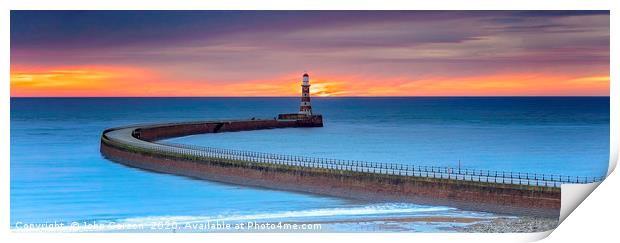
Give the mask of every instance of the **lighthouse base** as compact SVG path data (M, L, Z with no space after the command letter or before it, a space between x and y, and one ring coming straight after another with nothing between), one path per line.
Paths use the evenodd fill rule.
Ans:
M294 113L290 114L279 114L278 116L278 120L296 120L299 125L299 126L308 127L323 127L322 115L309 115Z

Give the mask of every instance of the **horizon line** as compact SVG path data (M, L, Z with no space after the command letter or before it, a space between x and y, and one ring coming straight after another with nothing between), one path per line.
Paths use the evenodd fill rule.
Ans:
M470 95L459 95L455 96L310 96L313 98L434 98L441 98L460 97L465 98L469 97L473 98L482 97L504 97L508 98L513 97L610 97L610 95ZM10 96L10 98L298 98L301 96Z

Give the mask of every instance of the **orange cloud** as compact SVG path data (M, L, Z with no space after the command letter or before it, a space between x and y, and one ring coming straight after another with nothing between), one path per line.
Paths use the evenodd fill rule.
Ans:
M156 72L139 68L106 66L62 67L42 68L33 67L11 66L11 97L67 96L272 96L297 96L300 92L300 78L298 74L292 74L267 80L251 80L225 83L202 80L172 80L164 79ZM413 80L408 77L389 77L325 76L312 78L311 93L315 96L494 96L545 95L609 95L609 75L585 76L576 76L549 74L499 74L476 77L441 77Z
M135 80L145 80L152 76L148 71L138 69L119 67L98 66L76 67L66 67L48 68L32 67L12 66L10 78L11 92L11 96L113 96L118 93L122 93L121 89L133 85L140 85L133 82Z
M412 80L406 77L377 79L366 79L355 77L349 77L341 78L336 81L325 82L323 86L328 87L325 92L319 88L318 95L325 94L329 96L550 96L609 96L609 76L578 76L547 74L499 74L495 75L468 77L442 77ZM322 85L320 81L318 85Z
M400 88L404 88L411 93L419 95L473 96L483 96L487 95L508 96L551 96L609 95L609 76L585 77L578 77L550 74L503 74L488 76L445 79L430 79L413 81L400 86Z

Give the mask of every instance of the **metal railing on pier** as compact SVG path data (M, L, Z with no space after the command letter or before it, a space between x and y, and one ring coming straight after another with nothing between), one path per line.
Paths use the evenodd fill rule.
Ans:
M312 168L316 168L348 172L372 173L385 175L404 176L479 182L523 185L549 187L559 187L565 183L573 183L582 184L602 181L605 177L572 176L502 171L445 167L412 165L395 163L384 163L310 157L227 149L165 142L152 143L142 141L138 142L118 141L106 138L113 142L122 144L157 153L172 154L183 156L188 156L194 159L208 161L214 159L219 159L271 165L281 165Z

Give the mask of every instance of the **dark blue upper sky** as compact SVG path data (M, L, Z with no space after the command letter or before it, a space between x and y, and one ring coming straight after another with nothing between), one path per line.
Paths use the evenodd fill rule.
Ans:
M233 32L279 32L321 27L343 27L368 23L407 21L426 22L448 20L482 19L486 22L507 24L507 30L534 31L544 31L552 27L570 27L565 25L531 24L527 22L534 18L547 18L596 15L608 16L610 11L11 11L11 43L14 48L26 47L31 48L74 48L78 46L101 46L185 40L189 41L194 38L207 38ZM442 36L433 38L441 41L460 41L460 36ZM472 28L467 26L455 26L455 28Z

